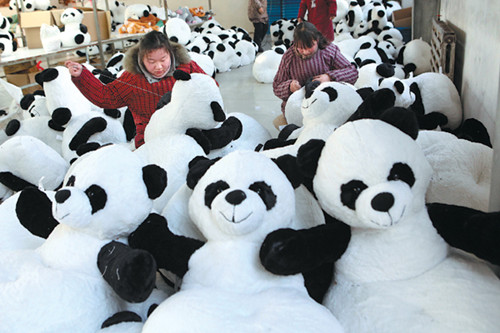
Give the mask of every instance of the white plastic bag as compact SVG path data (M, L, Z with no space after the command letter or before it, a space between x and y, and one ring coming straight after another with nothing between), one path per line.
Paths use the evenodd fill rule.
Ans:
M56 26L48 25L42 23L40 31L40 37L44 51L47 52L51 52L60 50L61 48L60 29Z

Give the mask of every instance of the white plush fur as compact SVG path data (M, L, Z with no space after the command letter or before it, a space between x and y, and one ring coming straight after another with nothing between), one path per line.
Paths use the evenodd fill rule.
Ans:
M228 154L210 168L197 184L189 201L189 211L192 219L207 239L206 243L191 256L188 271L184 277L180 291L163 302L151 315L145 323L143 332L159 332L167 326L170 332L255 332L257 325L262 331L293 332L344 332L337 321L328 310L311 299L308 295L301 275L279 276L267 272L259 262L258 255L261 242L269 232L290 225L294 212L290 208L294 201L294 191L286 177L274 163L259 153L239 151ZM256 181L266 181L276 195L276 203L269 211L259 195L248 187ZM205 187L218 180L224 180L231 186L216 196L209 208L205 203ZM234 191L243 191L247 197L239 204L233 205L226 200L226 196Z
M62 157L62 156L49 146L37 138L30 136L15 136L5 141L0 147L0 172L9 172L36 186L40 186L48 190L54 190L62 184L64 176L70 165ZM1 192L9 192L2 183L1 188ZM8 196L3 195L1 199L6 199Z
M426 201L444 203L469 207L486 212L489 208L489 202L493 153L493 149L485 145L458 138L452 134L442 131L420 131L417 140L433 170L433 175L426 194Z
M284 52L280 52L283 50L279 50L279 53L272 49L273 50L267 50L257 56L254 62L252 69L252 74L256 81L263 83L272 83L275 76L278 70L279 65Z
M450 255L446 244L432 225L425 206L425 195L432 173L432 169L417 143L394 127L378 120L361 120L345 124L336 130L327 141L320 158L314 182L314 187L321 206L326 212L350 225L352 234L347 250L335 264L335 280L325 298L324 303L334 314L348 332L495 332L499 326L500 318L494 314L500 312L500 281L485 264L456 254ZM361 191L352 209L342 203L340 194L342 185L355 179L363 182L368 187ZM404 163L410 167L416 179L412 186L401 180L387 180L394 163ZM390 194L395 199L387 212L372 208L374 198L381 193Z

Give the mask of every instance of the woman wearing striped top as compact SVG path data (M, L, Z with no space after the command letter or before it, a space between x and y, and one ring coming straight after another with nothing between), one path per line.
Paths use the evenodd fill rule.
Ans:
M354 84L358 77L358 71L355 65L349 62L341 53L337 46L328 42L312 23L308 22L301 22L296 27L294 33L294 42L290 48L284 54L273 82L273 90L275 95L283 100L281 107L282 112L284 113L286 102L291 94L301 88L309 78L315 81L325 82L332 81L340 81Z

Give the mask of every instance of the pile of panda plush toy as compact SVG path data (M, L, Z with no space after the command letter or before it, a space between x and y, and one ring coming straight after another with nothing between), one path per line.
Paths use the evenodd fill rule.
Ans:
M400 44L399 53L407 63L373 58L364 52L393 42L392 31L387 16L393 1L338 1L337 44L359 69L359 79L355 85L336 82L309 84L291 96L285 113L289 123L275 137L250 115L226 109L214 74L250 64L258 82L269 80L272 65L260 72L257 67L286 49L295 21L283 19L271 26L274 48L260 54L246 32L238 28L225 29L213 20L188 33L177 19L163 28L171 40L186 46L208 75L175 71L173 91L161 102L146 128L144 145L135 149L133 120L128 109L104 110L90 103L72 83L68 70L61 66L46 69L35 77L44 90L22 96L11 85L1 83L0 92L5 120L0 119L0 331L11 332L192 332L412 332L496 332L500 326L500 212L488 212L493 151L486 128L475 119L465 119L457 89L446 75L425 69L410 42ZM102 71L85 64L105 84L121 76L124 53L117 52Z

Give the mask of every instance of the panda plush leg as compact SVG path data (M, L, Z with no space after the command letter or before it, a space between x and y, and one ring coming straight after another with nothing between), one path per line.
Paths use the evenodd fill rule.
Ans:
M438 203L427 204L428 212L434 226L438 232L449 245L473 254L482 259L486 260L495 265L500 265L500 248L499 244L500 236L500 212L496 212L486 213L470 208Z
M156 275L156 264L153 257L147 252L143 250L133 249L121 242L112 241L101 248L98 256L97 265L103 277L121 298L129 302L141 302L147 299L151 293L155 285Z

